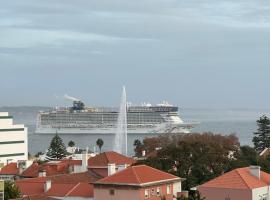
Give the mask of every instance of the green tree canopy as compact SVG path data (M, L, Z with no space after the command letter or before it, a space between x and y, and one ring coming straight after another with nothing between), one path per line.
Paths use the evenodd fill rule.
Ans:
M4 190L4 200L14 199L17 198L21 197L21 193L19 189L15 184L14 182L9 181L5 181Z
M211 133L204 133L202 134L173 134L169 136L161 136L152 140L156 142L150 144L150 147L144 149L155 149L152 144L156 143L158 145L157 156L154 158L149 158L144 162L151 166L157 167L165 171L169 171L178 176L186 179L183 183L183 189L188 190L193 187L201 184L224 173L230 169L230 162L234 159L234 155L238 152L240 145L237 137L233 135L224 136ZM148 144L150 139L146 139ZM164 165L163 163L168 163Z
M63 158L67 156L68 154L64 143L63 142L63 141L58 135L57 133L52 139L50 145L49 149L48 150L47 155L49 158L50 159L54 159L58 160Z
M68 146L70 147L74 147L75 146L75 142L71 140L70 142L69 140Z
M96 142L96 144L99 148L100 154L101 152L101 150L104 143L102 139L100 138L98 138Z
M135 156L140 157L142 156L143 146L142 142L138 139L135 139L133 144L134 148Z
M261 152L262 151L266 148L269 148L270 146L270 121L268 117L264 115L263 116L262 115L258 121L257 119L257 125L258 127L257 132L254 132L253 143L254 143L254 147L257 152Z

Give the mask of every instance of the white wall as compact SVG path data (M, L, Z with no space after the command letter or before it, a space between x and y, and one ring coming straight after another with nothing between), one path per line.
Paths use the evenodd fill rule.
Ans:
M173 183L173 195L176 196L177 196L177 193L182 191L181 181Z
M252 200L260 200L264 199L261 197L267 197L268 193L269 193L268 188L268 186L264 187L258 188L252 190ZM268 200L268 198L266 199Z
M27 136L28 131L26 127L23 126L25 125L13 125L13 120L12 118L8 118L6 119L2 117L6 117L9 115L6 113L0 113L0 158L0 162L6 164L7 160L11 160L15 162L19 160L27 160L28 156L28 134ZM23 153L25 155L11 155L7 157L2 157L1 155L12 154L21 154ZM22 143L11 143L18 141L25 141ZM20 131L16 130L12 131L12 129L25 129ZM6 129L10 129L11 130L2 131ZM2 143L6 142L6 144Z

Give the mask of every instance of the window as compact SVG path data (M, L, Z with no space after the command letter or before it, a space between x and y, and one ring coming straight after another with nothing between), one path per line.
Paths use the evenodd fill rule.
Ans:
M167 185L167 194L171 194L171 185Z
M145 199L147 199L151 196L150 195L149 193L150 193L149 190L150 189L145 189Z
M156 192L157 196L161 196L160 187L157 187Z
M152 188L151 191L151 195L155 195L155 188Z
M111 194L109 195L115 195L115 190L114 189L110 189L109 193Z

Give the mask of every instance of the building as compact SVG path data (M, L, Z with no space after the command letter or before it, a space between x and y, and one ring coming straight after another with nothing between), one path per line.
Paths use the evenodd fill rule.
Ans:
M172 200L181 195L181 178L175 176L153 168L145 165L139 165L137 166L131 166L127 168L117 172L94 183L94 194L95 200L103 200L107 199L114 200L142 200L146 199L151 200L159 200L166 197L166 200ZM115 166L111 165L109 172L115 172Z
M93 157L89 158L88 163L88 170L90 170L95 173L99 174L100 176L104 177L108 176L108 168L109 164L114 163L116 168L116 172L118 169L120 170L125 168L135 163L135 161L134 159L123 155L113 151L107 151L109 152L104 152Z
M270 197L270 174L261 171L259 166L249 166L251 167L240 168L233 170L203 184L197 187L198 191L200 192L202 196L206 198L205 200L264 200L268 200Z
M15 180L20 178L21 176L21 175L25 169L29 169L27 168L32 165L32 161L19 161L15 162L11 162L4 166L0 171L0 180Z
M27 128L23 125L13 125L13 118L6 112L0 112L0 160L1 166L6 165L8 162L13 161L24 160L24 161L28 159L28 144Z
M29 178L18 180L15 183L19 188L21 192L24 196L46 196L55 198L59 199L72 200L93 200L93 186L92 182L95 182L101 178L101 177L94 174L90 172L83 172L81 173L77 173L57 175L43 177L33 178Z

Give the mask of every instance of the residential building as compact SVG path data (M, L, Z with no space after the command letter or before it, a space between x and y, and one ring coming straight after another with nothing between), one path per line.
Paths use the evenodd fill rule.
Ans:
M94 183L94 194L95 200L128 200L145 200L143 199L152 200L159 200L162 198L166 198L166 200L172 200L181 195L181 178L175 176L153 168L145 165L139 165L137 166L131 166L127 168L117 172ZM108 171L116 171L112 169ZM112 164L109 168L114 166Z
M29 168L29 166L31 166L33 162L31 161L16 161L18 162L13 162L9 163L3 167L1 168L0 173L0 180L12 180L19 179L24 170Z
M93 186L92 182L95 182L101 178L101 177L94 174L90 172L85 172L81 173L77 173L57 175L43 177L33 178L22 179L15 182L24 196L29 196L31 197L37 195L43 195L60 199L69 200L93 200Z
M251 167L240 168L233 170L203 184L197 187L198 191L200 192L202 196L206 198L206 200L268 200L270 197L270 174L265 172L261 171L259 166L249 166Z
M135 161L134 159L123 155L113 151L107 151L109 152L104 152L93 157L89 158L88 163L88 170L90 170L95 173L96 173L101 176L104 177L108 176L108 165L113 163L114 165L115 163L115 170L117 171L125 168L135 163Z
M14 125L13 122L13 117L11 116L6 112L0 112L0 164L0 168L7 164L9 162L15 162L21 160L27 161L28 157L28 144L27 128L23 125Z

